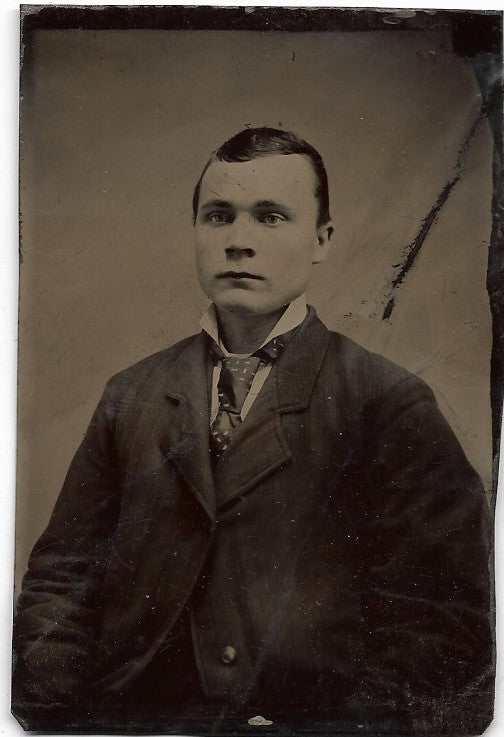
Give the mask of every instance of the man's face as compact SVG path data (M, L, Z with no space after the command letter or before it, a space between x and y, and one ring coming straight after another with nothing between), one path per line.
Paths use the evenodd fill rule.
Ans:
M267 156L244 162L212 162L203 177L195 226L197 268L201 287L221 312L237 312L250 315L266 315L278 312L307 289L313 263L323 261L328 251L331 225L317 226L318 203L315 197L315 176L310 161L301 154Z

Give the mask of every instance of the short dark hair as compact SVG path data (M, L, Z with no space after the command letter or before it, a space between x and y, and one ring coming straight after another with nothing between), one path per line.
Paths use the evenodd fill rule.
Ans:
M318 212L317 225L324 225L330 221L328 182L326 170L321 156L315 148L292 132L268 127L244 129L229 139L217 150L213 153L204 168L194 190L193 199L193 218L196 222L202 178L213 161L238 162L243 162L266 156L281 154L285 155L298 154L305 156L310 160L316 179L315 196L318 202Z

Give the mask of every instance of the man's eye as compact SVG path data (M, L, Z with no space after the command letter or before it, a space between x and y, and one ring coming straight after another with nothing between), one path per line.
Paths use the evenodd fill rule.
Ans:
M230 222L230 216L227 212L217 211L216 212L212 212L208 214L205 218L207 222L220 225L226 223Z
M261 216L261 221L267 225L277 225L280 223L285 221L286 219L285 217L277 213L268 213Z

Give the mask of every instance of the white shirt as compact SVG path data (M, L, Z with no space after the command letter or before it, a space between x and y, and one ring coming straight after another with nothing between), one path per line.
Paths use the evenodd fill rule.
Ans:
M304 294L297 298L290 304L260 347L265 345L274 338L296 327L302 323L307 314L306 295ZM237 354L229 353L222 343L219 335L217 319L214 305L210 304L201 321L201 327L219 346L226 357L244 358L253 354ZM240 416L244 420L266 380L272 367L271 363L260 363L252 382L251 387L243 405ZM212 378L212 389L210 419L211 425L217 416L219 403L218 396L218 383L222 365L220 360L214 368Z

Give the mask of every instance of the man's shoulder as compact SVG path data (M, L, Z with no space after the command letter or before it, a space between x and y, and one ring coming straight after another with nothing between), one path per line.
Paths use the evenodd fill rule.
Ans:
M354 340L338 332L329 330L330 341L340 363L347 366L351 370L367 373L370 372L378 374L382 377L394 382L410 378L414 376L412 372L400 365L380 354L370 350Z
M201 332L187 337L155 353L145 357L115 374L108 380L107 387L114 389L119 389L123 388L154 379L158 375L166 375L166 373L174 363L184 359L184 354L196 343L202 340Z
M338 371L339 375L345 379L363 396L367 396L371 399L385 395L403 386L409 390L413 389L430 394L430 389L424 381L409 370L380 354L366 348L347 336L335 331L330 331L330 345L328 353L328 360Z

